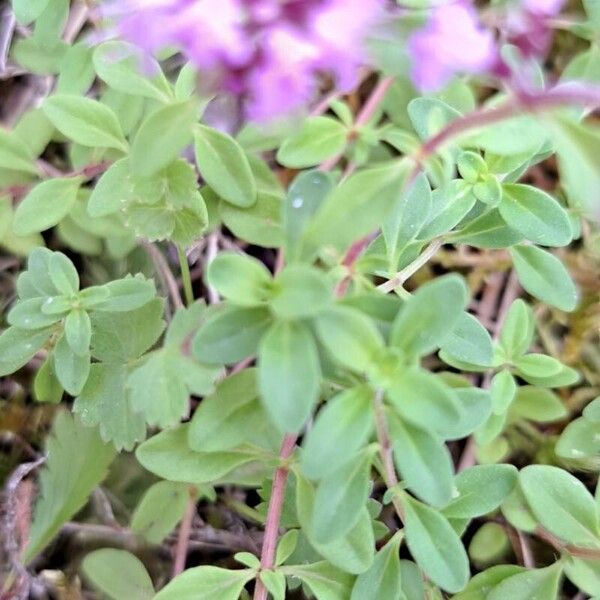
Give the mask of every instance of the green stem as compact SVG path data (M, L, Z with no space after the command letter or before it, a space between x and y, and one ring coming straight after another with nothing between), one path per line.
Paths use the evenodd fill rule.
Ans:
M177 249L180 266L184 292L187 306L190 306L194 301L194 296L193 292L190 272L189 265L185 251L181 246L177 246Z

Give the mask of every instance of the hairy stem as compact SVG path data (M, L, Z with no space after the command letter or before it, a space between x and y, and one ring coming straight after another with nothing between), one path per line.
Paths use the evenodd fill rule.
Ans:
M275 472L266 520L265 533L261 554L261 570L267 570L273 568L274 564L280 521L289 469L286 463L292 453L296 443L297 436L293 434L287 434L283 440L279 455L281 463ZM261 580L257 578L253 599L258 600L267 600L268 593Z
M185 300L186 298L186 305L189 306L194 303L194 297L189 266L188 260L185 251L181 246L177 246L177 250L180 266L183 285Z

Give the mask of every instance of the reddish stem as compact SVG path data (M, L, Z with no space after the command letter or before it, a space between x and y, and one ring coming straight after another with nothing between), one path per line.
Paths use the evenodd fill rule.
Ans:
M268 570L274 567L280 521L289 469L287 461L294 449L298 437L294 434L287 434L283 440L279 455L281 464L275 472L269 505L261 554L261 570ZM261 580L257 578L253 599L258 600L267 600L268 593Z
M172 572L172 577L175 577L184 571L187 557L189 541L192 527L193 519L196 513L196 489L190 486L188 503L179 529Z

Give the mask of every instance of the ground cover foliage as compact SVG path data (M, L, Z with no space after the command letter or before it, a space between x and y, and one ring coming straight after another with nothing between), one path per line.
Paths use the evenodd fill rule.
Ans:
M600 12L597 0L454 3L296 0L285 3L228 1L118 2L103 4L63 0L16 0L0 3L0 286L3 313L0 337L0 476L3 488L0 528L0 598L88 598L180 600L293 599L342 600L533 600L600 598L600 353L598 345L600 178Z

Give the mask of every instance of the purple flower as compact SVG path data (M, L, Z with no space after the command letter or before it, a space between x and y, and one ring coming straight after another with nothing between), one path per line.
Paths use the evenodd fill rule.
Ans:
M522 0L522 5L525 11L533 15L554 16L559 13L566 0Z
M507 16L505 30L507 41L518 47L524 57L544 57L548 50L552 39L552 30L549 24L548 20L557 15L564 4L566 0L522 0L520 9L510 11Z
M215 91L223 91L240 97L246 116L262 121L301 109L315 93L319 74L326 74L333 77L337 86L343 90L351 88L356 82L358 69L366 59L363 42L370 28L379 17L385 0L126 0L118 18L118 30L121 36L150 53L170 47L180 50L200 70L200 80L215 82Z
M425 27L413 33L409 40L408 48L412 63L412 79L417 88L425 92L431 92L441 89L456 73L477 73L486 71L492 68L497 60L497 51L492 33L482 27L472 6L465 1L458 1L435 8Z

